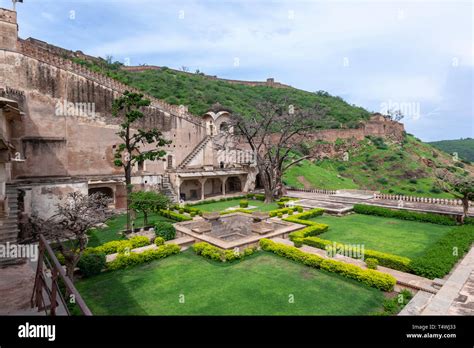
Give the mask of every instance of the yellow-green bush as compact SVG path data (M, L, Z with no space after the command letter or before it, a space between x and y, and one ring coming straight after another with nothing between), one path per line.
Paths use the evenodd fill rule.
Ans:
M272 241L268 239L260 239L260 245L262 249L304 264L315 268L319 268L327 271L337 273L349 278L362 282L372 287L385 291L389 291L393 290L396 280L393 276L370 269L362 269L361 267L330 259L326 259L316 255L306 253L294 247Z
M163 258L180 252L180 247L175 244L164 244L155 249L151 249L140 253L136 253L132 252L125 254L121 254L117 255L116 259L112 261L107 264L107 269L112 271L138 265L144 263Z

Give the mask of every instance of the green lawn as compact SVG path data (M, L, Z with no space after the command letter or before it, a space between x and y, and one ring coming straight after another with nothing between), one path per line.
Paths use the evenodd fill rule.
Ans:
M88 246L95 247L110 241L115 240L127 239L119 233L126 229L126 217L125 213L120 215L117 215L106 221L107 227L102 229L98 229L90 231L89 236L89 241ZM152 225L154 223L158 221L164 221L173 223L176 221L173 221L160 215L153 215L148 217L148 225ZM143 215L141 214L137 214L137 218L135 221L135 227L138 228L143 226Z
M382 292L352 280L311 268L266 252L260 252L238 263L224 264L206 260L189 250L181 254L129 269L106 273L91 278L77 281L76 286L95 315L365 315L381 312L384 296ZM294 296L294 303L289 303L290 295ZM178 302L183 294L185 303Z
M430 245L434 243L446 233L452 229L452 226L445 226L428 223L406 221L398 219L381 217L358 214L352 214L347 216L339 217L327 215L311 219L313 221L324 223L329 225L329 230L320 235L321 238L334 241L350 244L363 244L365 248L412 258L419 255Z
M203 211L211 212L216 211L223 211L231 207L238 207L241 199L232 199L232 200L216 202L208 203L204 203L197 205L193 205L193 208L199 209ZM254 206L258 207L254 210L263 211L269 211L273 210L278 209L278 204L274 203L267 204L261 201L257 200L249 200L249 206Z

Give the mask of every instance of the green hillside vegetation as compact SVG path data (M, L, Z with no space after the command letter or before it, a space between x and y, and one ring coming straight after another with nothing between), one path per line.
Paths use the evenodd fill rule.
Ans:
M445 198L453 198L450 194L440 191L436 185L437 181L434 172L436 168L445 168L460 175L469 175L473 170L472 166L457 163L452 161L451 157L441 152L434 150L430 145L423 143L411 135L407 135L404 144L390 143L379 138L367 138L359 143L357 148L349 150L349 160L345 162L341 159L327 158L315 161L303 161L291 168L285 173L284 182L288 185L300 188L309 188L308 184L314 188L329 189L356 188L374 190L378 190L384 193Z
M459 159L464 159L471 162L474 162L474 138L464 138L466 139L450 140L446 140L433 142L429 142L429 144L447 153L452 155L454 152L458 153Z
M363 108L351 105L339 97L331 96L327 92L321 91L314 93L291 88L276 88L265 86L249 86L229 83L222 81L209 79L200 74L192 74L164 68L157 70L150 70L139 72L132 72L121 70L118 63L108 64L104 61L103 65L75 58L75 62L86 66L95 71L101 72L126 84L135 87L152 96L174 105L187 105L190 112L196 115L202 115L210 109L214 104L218 103L235 113L250 115L255 112L254 106L263 101L277 102L287 98L289 103L301 108L311 108L318 104L326 107L328 117L318 124L318 128L340 128L342 123L347 128L356 128L361 120L367 120L371 114Z
M349 160L330 158L314 161L305 160L289 169L284 176L284 182L288 185L299 188L346 189L362 189L379 190L385 193L451 198L452 196L438 189L434 171L438 168L446 168L460 175L468 175L474 173L473 167L467 163L453 161L452 157L407 134L403 145L380 138L369 137L359 143L356 147L348 146ZM141 90L146 93L175 105L186 105L193 114L202 115L217 103L235 113L250 115L254 113L256 104L265 101L278 102L287 97L288 102L300 108L310 108L317 104L323 105L326 109L326 118L317 124L316 128L357 128L360 122L369 118L371 114L364 109L347 103L339 97L334 97L323 91L313 93L291 88L277 88L265 86L246 86L207 78L202 73L194 74L181 72L166 68L136 72L123 71L122 64L118 63L88 61L72 58L75 62ZM449 152L458 152L461 157L465 156L467 147L474 152L473 139L463 139L456 148L443 150ZM306 154L314 144L302 144L300 151ZM335 144L339 146L345 140L339 139Z

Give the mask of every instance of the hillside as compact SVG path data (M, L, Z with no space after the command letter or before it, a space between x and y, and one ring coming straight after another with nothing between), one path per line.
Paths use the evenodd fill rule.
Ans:
M405 141L401 144L377 138L368 138L355 144L347 144L348 161L344 161L341 156L334 156L340 158L325 158L314 161L304 161L288 170L283 180L287 185L300 188L345 189L355 188L377 190L385 193L436 197L447 198L452 195L439 191L436 185L435 169L440 168L445 168L460 175L468 176L474 174L474 166L459 162L454 162L450 156L422 142L411 135L407 135ZM345 142L341 139L341 143Z
M306 160L293 167L285 173L284 181L287 185L300 188L343 189L361 189L378 190L385 193L449 198L453 196L437 189L435 173L436 168L446 168L460 175L473 175L474 169L472 165L460 162L454 162L451 156L410 135L406 135L403 142L387 139L368 137L361 141L350 139L338 139L334 142L317 141L313 143L302 142L302 149L295 149L295 154L301 151L300 155L309 151L317 160L312 161ZM139 71L125 71L119 63L99 62L74 58L74 61L141 90L150 95L176 105L187 105L190 111L197 115L202 115L217 102L235 113L250 114L254 111L253 106L260 101L278 101L285 97L296 106L309 108L318 103L326 106L328 118L317 127L322 128L357 128L361 120L367 120L371 114L363 108L350 105L338 97L331 96L325 92L312 93L292 88L275 88L268 86L253 86L230 83L214 79L198 74L192 74L165 68ZM349 153L348 161L342 160L341 151ZM333 149L328 153L328 146Z
M277 101L287 98L289 103L302 108L310 108L317 104L324 105L327 109L328 118L320 123L319 128L338 128L343 124L348 128L356 128L359 121L368 119L370 114L367 110L349 104L339 97L332 96L322 91L314 93L291 88L275 88L267 86L252 86L228 83L223 81L210 79L200 74L192 74L164 68L158 70L130 71L124 71L118 63L108 64L104 61L101 65L94 61L73 58L75 62L86 66L93 70L103 73L124 83L137 88L150 95L174 105L186 105L191 113L201 116L217 102L234 113L245 115L251 114L255 111L253 107L259 102L268 101Z
M433 146L449 154L453 154L454 152L458 153L459 158L474 162L474 138L466 138L464 139L451 140L447 140L432 142L428 142Z

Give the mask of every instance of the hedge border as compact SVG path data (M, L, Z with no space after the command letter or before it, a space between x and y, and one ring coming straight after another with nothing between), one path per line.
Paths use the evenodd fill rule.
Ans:
M314 268L323 270L334 273L359 281L371 287L373 287L383 291L392 291L396 283L396 279L392 276L372 269L362 269L361 267L330 259L325 259L320 256L303 252L296 247L288 246L284 244L278 243L268 239L261 239L260 244L261 248L266 251L272 252L279 256L282 256L295 261Z
M396 218L404 220L438 224L442 225L453 226L457 225L457 221L449 216L431 213L425 213L403 210L396 210L388 208L382 207L363 204L354 204L354 212L361 214L368 215L373 215L377 216L386 217Z
M245 248L242 252L237 253L233 250L228 250L217 247L206 242L199 242L194 244L193 245L193 250L196 254L211 260L223 262L231 262L242 259L256 252L256 247L249 247Z
M171 255L179 253L181 249L179 245L175 244L165 244L160 246L155 249L151 249L140 253L131 252L127 254L120 254L112 261L107 264L107 270L112 271L123 269L149 262L170 256Z

